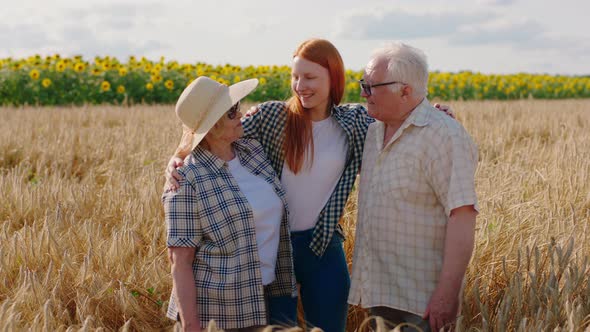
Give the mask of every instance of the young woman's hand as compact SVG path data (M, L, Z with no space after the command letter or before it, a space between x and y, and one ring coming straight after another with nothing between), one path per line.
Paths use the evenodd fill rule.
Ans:
M252 116L258 112L259 110L258 106L257 105L253 105L244 115L244 117L248 117Z
M166 184L165 185L165 191L176 191L179 187L179 182L178 182L181 178L180 174L178 173L177 168L183 166L184 162L180 157L173 156L169 161L165 171Z
M451 108L447 105L443 105L436 103L434 105L435 108L439 109L439 110L444 112L448 115L455 119L455 116Z

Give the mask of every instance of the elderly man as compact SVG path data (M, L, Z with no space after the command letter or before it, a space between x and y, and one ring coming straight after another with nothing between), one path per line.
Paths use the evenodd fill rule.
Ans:
M361 83L362 95L367 101L369 115L378 120L369 127L365 143L360 181L357 227L349 303L369 308L372 315L381 316L395 324L410 323L424 330L447 328L455 321L460 309L460 299L464 276L474 247L474 228L478 209L473 176L477 165L477 149L469 135L457 121L432 107L427 99L428 70L425 55L419 50L401 43L394 43L375 52L367 66Z

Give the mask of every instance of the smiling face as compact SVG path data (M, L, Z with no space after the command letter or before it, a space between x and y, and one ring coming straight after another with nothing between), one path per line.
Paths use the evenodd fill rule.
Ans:
M291 86L304 108L308 109L312 112L325 112L330 102L330 75L329 70L316 63L297 56L293 58L291 81Z
M412 108L410 102L411 86L405 84L397 83L393 85L385 85L371 88L371 94L370 96L361 90L361 96L366 98L368 114L372 117L385 123L403 122L408 115ZM383 58L371 59L365 69L364 80L370 84L377 84L397 80L388 76L387 67L387 61Z
M225 143L230 144L239 139L243 136L244 132L241 122L242 113L238 106L237 112L235 109L225 113L222 117L214 126L209 132L205 138L206 140L211 141L221 142ZM230 119L230 116L233 116L233 119Z

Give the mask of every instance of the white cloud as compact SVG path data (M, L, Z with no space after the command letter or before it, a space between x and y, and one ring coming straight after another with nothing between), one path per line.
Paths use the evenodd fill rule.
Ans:
M530 20L512 21L504 19L492 20L470 25L465 25L459 28L456 34L450 36L450 41L453 43L469 45L474 45L496 43L504 43L508 44L521 45L530 41L539 39L543 31L541 25L536 22Z
M474 24L483 20L488 20L493 18L497 15L491 12L473 12L471 13L454 11L438 12L410 11L399 8L388 8L390 9L367 12L348 13L337 19L335 36L342 38L363 39L403 39L426 38L438 36L446 36L456 32L463 26L467 24Z
M516 0L478 0L477 2L484 5L499 6L506 6L511 5L517 2Z
M397 8L389 8L370 11L363 10L354 12L349 12L336 19L336 37L347 39L366 40L393 40L401 39L414 43L418 41L436 38L447 43L445 47L477 48L486 47L496 47L499 51L503 47L522 52L553 52L556 56L561 52L566 52L568 57L582 55L589 48L589 43L584 39L571 36L555 36L548 33L542 23L536 20L523 17L516 19L501 10L471 11L454 11L432 10L428 12ZM559 56L564 59L564 54Z
M411 2L395 0L302 0L292 3L270 0L227 0L209 1L177 0L165 3L136 0L55 0L50 2L38 0L20 0L5 5L0 12L0 57L56 53L66 55L81 54L88 58L97 55L113 55L124 59L129 54L154 58L161 56L187 62L203 61L214 64L229 63L241 65L256 64L288 64L294 49L303 40L313 37L328 38L338 47L348 68L359 69L365 65L371 51L385 40L401 39L426 51L435 70L469 70L491 72L537 71L541 72L590 73L587 57L590 52L590 42L585 33L586 13L590 8L590 1L566 0L560 3L543 0L452 0L416 0Z
M38 47L46 46L52 43L53 41L50 35L45 32L39 25L26 23L24 24L18 24L14 25L0 24L0 44L2 48L9 49L13 48L34 50ZM14 36L18 36L18 38L14 38Z

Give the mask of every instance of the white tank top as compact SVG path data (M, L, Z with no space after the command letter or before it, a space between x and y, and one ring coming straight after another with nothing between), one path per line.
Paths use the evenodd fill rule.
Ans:
M326 119L312 123L314 146L314 154L313 163L310 168L310 158L305 158L303 166L298 174L293 174L285 162L283 167L281 179L286 195L289 211L289 221L291 231L299 231L313 228L318 220L319 214L331 196L344 170L348 148L347 138L345 132L335 119L331 116ZM311 154L311 148L307 152Z

